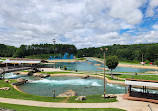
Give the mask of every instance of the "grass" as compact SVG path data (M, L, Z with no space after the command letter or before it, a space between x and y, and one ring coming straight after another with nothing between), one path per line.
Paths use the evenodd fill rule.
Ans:
M59 72L39 72L42 73L51 74L55 74L68 73L73 73L71 72L65 72L67 71L63 72L57 71Z
M5 90L7 91L1 90L0 91L0 97L11 98L17 99L32 100L38 101L51 102L62 102L67 98L65 97L56 97L56 99L54 99L51 97L38 96L29 94L26 94L18 91L11 86L10 83L6 83L2 80L0 80L0 87L10 87L10 90ZM107 102L115 102L118 100L114 99L108 99L104 100L101 96L102 95L89 95L88 97L87 95L87 100L83 101L83 103L91 103L100 102L98 103ZM74 101L76 100L74 99L78 97L70 97L68 101L69 102L79 103L77 102L79 101ZM15 82L15 80L11 80L10 79L11 83Z
M68 103L75 103L73 102L78 103L100 103L113 102L117 102L116 98L111 98L113 99L107 98L105 99L100 96L102 95L88 95L90 96L85 96L87 97L86 100L82 101L78 101L74 100L78 97L76 96L72 97L67 100Z
M18 99L33 100L38 101L53 102L61 102L67 98L64 97L56 97L56 99L54 99L51 97L38 96L29 94L26 94L18 91L12 87L10 83L6 83L2 80L0 80L0 87L10 87L10 90L5 90L7 91L0 90L0 97L11 98ZM10 80L12 83L16 81Z
M110 77L105 76L107 77L105 78L108 78L110 80L120 81L124 81L126 80L114 79Z
M133 76L134 79L138 79L151 80L158 80L158 76L156 75L132 75L134 76L130 75L125 75L121 74L119 75L115 75L115 77L124 78L132 78Z
M3 108L13 109L17 111L84 111L82 110L87 111L125 111L125 110L114 108L92 108L94 109L90 108L85 108L87 109L79 108L55 108L41 107L29 106L21 105L17 105L4 103L0 103L0 107Z

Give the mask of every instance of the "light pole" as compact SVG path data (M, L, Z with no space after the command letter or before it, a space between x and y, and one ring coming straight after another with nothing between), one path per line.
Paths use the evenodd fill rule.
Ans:
M55 45L56 41L57 40L53 39L54 47L53 46L54 56L55 54ZM54 69L55 67L55 60L54 62Z
M102 48L99 49L103 52L104 60L104 100L105 98L105 52L109 49L107 48L104 49Z

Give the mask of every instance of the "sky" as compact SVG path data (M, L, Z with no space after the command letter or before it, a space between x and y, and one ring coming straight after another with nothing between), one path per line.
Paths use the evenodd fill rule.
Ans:
M22 44L28 45L35 44L53 43L53 39L56 39L56 44L74 44L78 49L92 47L97 47L116 44L127 44L158 43L158 0L0 0L0 43L14 46L18 47Z

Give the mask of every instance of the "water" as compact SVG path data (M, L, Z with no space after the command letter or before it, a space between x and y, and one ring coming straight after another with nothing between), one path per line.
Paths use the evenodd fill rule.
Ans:
M95 61L91 59L89 59L89 61L84 62L80 62L66 63L67 62L63 63L65 62L61 63L57 63L56 62L55 67L62 67L62 69L64 65L66 66L68 70L72 70L85 71L91 71L95 72L100 71L104 71L97 68L100 67L104 68L102 67L104 67L102 63ZM112 71L115 72L128 72L141 73L149 71L158 71L154 69L137 68L127 67L117 67L117 68ZM96 66L93 64L101 64L101 66ZM90 61L92 64L89 64ZM48 65L51 66L55 66L53 65ZM107 69L107 66L106 67Z
M58 77L50 77L45 79L37 80L33 80L29 83L19 86L19 89L25 92L30 94L43 96L47 96L51 97L53 94L53 89L55 89L56 95L58 95L65 92L66 91L71 89L72 90L77 92L77 95L102 95L103 93L103 80L98 78L93 78L83 79L79 77L65 76L62 76ZM106 84L106 94L116 94L125 93L125 88L121 86L110 84Z
M6 78L4 79L15 79L24 77L26 76L21 75L17 75L11 72L12 73L5 73L4 77Z

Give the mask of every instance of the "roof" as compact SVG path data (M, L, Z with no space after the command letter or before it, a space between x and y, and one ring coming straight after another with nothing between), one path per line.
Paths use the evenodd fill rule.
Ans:
M31 63L29 64L33 63L31 64L37 64L41 62L41 60L28 60L30 59L26 60L23 59L19 60L21 59L16 60L15 58L15 60L11 59L6 59L6 60L2 62L4 63Z
M134 79L126 79L125 82L125 84L129 85L142 86L154 87L158 87L158 81L152 80L148 80Z

